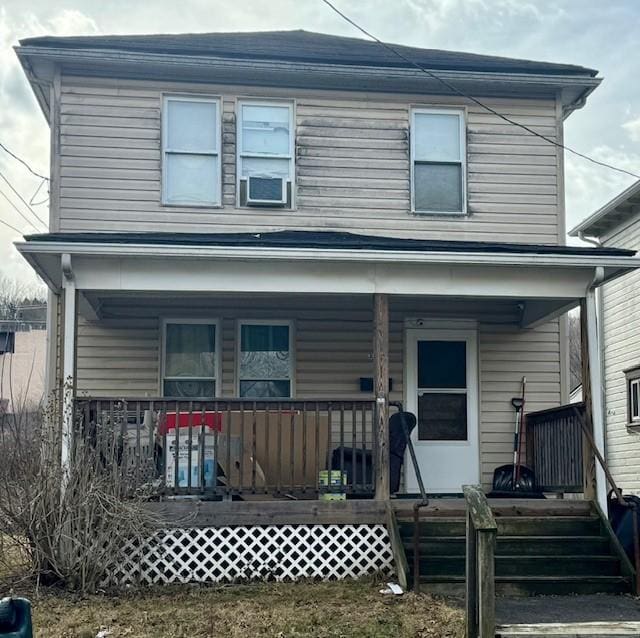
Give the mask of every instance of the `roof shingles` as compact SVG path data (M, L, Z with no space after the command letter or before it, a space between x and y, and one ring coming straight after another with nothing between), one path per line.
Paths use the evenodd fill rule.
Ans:
M182 34L81 36L60 37L44 36L27 38L20 41L21 46L74 49L98 49L123 51L133 53L148 53L240 59L254 59L395 68L412 68L410 64L375 42L357 38L337 36L300 30L288 31ZM565 75L594 77L599 72L582 66L525 60L435 49L423 49L394 44L393 47L416 63L432 70L441 70L522 74Z

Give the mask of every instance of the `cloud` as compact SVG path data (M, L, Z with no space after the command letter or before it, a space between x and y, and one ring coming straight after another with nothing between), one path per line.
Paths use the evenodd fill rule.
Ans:
M640 142L640 117L629 121L622 124L622 128L628 132L630 137L632 141L636 142Z

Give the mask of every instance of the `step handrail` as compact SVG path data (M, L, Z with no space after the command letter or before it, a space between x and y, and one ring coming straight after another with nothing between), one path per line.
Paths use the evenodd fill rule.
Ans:
M415 593L419 593L420 587L420 509L428 506L429 501L411 437L403 418L401 422L404 435L420 492L421 500L413 504L413 559L414 563L413 576L413 589ZM401 402L390 402L390 406L396 407L401 413L403 410L403 406Z
M467 485L463 487L466 510L466 638L495 638L495 552L497 532L497 525L487 499L480 485Z
M574 406L573 411L580 425L586 440L593 451L596 458L600 464L619 504L624 507L633 511L633 523L632 528L633 532L634 552L634 565L635 577L634 588L636 595L640 592L640 532L638 524L638 516L639 512L636 503L626 501L611 472L606 461L597 446L591 430L588 426L585 419L578 408Z

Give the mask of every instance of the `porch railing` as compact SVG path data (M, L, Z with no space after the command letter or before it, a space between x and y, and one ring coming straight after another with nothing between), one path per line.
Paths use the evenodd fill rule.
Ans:
M75 419L78 435L97 447L116 444L120 463L137 489L145 489L151 496L178 495L199 495L206 498L261 497L317 498L320 494L335 494L334 498L371 495L375 485L376 440L374 434L375 401L371 399L336 400L224 399L205 400L80 398L75 400Z
M584 414L584 404L573 404L526 414L526 438L527 464L534 472L537 489L548 492L570 492L579 493L584 491L584 455L584 437L580 422L576 415L576 407L580 414Z

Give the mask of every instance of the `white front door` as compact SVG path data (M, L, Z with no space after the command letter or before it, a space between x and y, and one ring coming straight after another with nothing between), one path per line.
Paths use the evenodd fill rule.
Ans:
M480 483L479 457L477 346L477 335L475 329L433 330L407 328L405 370L406 388L406 409L416 415L418 423L412 434L412 438L425 488L429 493L461 493L463 485ZM418 485L413 465L408 455L405 460L406 492L418 493Z

